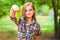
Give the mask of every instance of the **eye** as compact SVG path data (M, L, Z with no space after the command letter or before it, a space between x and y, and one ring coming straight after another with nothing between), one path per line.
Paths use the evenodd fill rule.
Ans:
M31 11L32 11L32 9L28 10Z
M25 10L26 13L28 10Z

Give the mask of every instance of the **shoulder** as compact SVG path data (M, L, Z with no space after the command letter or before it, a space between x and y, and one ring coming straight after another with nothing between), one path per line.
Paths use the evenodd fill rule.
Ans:
M35 20L34 26L39 27L40 27L40 24L36 21Z
M36 24L39 25L41 25L37 22L36 20Z

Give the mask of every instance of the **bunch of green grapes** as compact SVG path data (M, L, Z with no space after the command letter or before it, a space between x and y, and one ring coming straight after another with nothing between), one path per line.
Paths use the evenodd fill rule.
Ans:
M21 18L22 16L22 13L21 12L17 12L16 11L15 16L18 22Z

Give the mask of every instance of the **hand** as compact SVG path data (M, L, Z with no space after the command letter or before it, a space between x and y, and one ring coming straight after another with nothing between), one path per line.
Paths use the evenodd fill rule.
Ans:
M40 40L40 35L35 35L35 36L34 40Z
M16 5L12 5L12 9L15 11L20 11L19 7Z
M10 16L13 18L15 18L15 12L20 12L20 10L18 6L16 5L12 5L11 9L10 10Z

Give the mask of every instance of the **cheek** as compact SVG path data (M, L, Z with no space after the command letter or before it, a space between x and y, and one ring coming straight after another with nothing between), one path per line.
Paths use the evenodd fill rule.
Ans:
M31 14L33 17L34 12L32 10Z
M28 14L30 12L26 11L25 10L25 14Z

